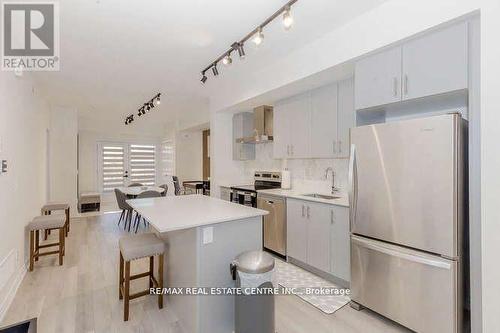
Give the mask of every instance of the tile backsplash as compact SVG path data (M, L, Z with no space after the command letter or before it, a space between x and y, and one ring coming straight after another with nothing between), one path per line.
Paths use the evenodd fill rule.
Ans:
M325 179L325 170L329 167L333 168L336 177L335 182L337 187L345 190L347 186L348 164L348 159L296 159L282 160L273 158L273 144L270 143L256 145L256 156L255 160L245 161L244 166L245 178L252 179L254 172L258 170L273 171L281 171L285 166L291 171L292 185L292 189L304 191L329 192L331 187L331 174L328 179Z

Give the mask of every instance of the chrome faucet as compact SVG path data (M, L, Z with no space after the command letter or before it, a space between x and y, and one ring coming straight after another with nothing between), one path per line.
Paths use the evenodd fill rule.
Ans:
M332 167L328 167L325 171L325 179L328 179L328 175L329 171L331 171L332 177L332 182L331 193L334 194L338 192L339 192L339 187L338 189L335 185L335 173Z

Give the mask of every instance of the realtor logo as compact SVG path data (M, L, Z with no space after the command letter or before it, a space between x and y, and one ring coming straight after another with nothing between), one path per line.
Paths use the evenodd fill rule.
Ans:
M2 2L2 24L3 28L2 41L2 70L29 71L55 71L59 70L59 12L58 3L50 2Z

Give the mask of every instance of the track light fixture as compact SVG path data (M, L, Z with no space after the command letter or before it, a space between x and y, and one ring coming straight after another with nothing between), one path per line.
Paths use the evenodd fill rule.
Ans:
M214 76L219 76L217 65L220 62L227 66L232 63L231 52L237 51L240 59L244 59L246 54L245 55L244 44L251 39L257 45L263 44L264 36L263 29L271 22L279 16L283 14L282 21L285 30L289 30L292 26L294 21L291 12L291 6L299 0L290 0L282 7L256 28L249 33L239 41L233 43L230 49L225 52L209 65L200 72L202 76L200 80L204 84L207 80L206 72L211 69Z
M254 44L258 46L262 43L264 39L264 35L261 27L259 27L253 39Z
M202 77L200 81L203 83L205 83L207 80L207 76L205 75L205 71L202 72Z
M232 44L232 48L238 51L239 57L242 59L244 59L246 55L244 49L243 44L238 42L236 42Z
M212 66L212 71L214 76L218 76L219 74L217 67L217 65L215 62Z
M229 53L222 59L222 63L227 66L231 65L232 61L232 59L230 55L230 53Z
M291 14L291 10L289 6L288 6L283 14L283 17L282 22L285 29L285 30L289 30L292 27L293 23L293 17Z
M156 101L156 105L160 105L161 101L160 102L161 97L161 93L158 93L151 99L142 105L138 110L138 111L137 115L140 117L155 107L155 103ZM128 125L134 121L134 115L132 114L125 118L125 125Z

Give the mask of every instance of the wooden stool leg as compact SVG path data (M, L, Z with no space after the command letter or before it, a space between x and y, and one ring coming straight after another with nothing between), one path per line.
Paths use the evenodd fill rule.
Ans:
M122 255L120 251L120 257L119 276L119 298L120 300L123 299L122 289L124 280L123 274L124 272L124 260Z
M47 240L48 236L48 231L46 228L44 231L44 240Z
M59 228L59 265L62 266L63 264L63 251L64 245L65 231L65 227L61 227L63 228Z
M163 287L163 273L164 259L164 255L162 254L159 255L158 274L158 288L162 289ZM161 310L163 307L163 296L162 292L160 292L158 297L158 305Z
M149 288L153 288L154 268L154 256L150 256L149 259Z
M66 250L65 245L66 240L65 242L65 237L63 237L62 251L63 257L65 254L65 248ZM66 235L66 231L64 231L64 235ZM66 229L66 227L63 228Z
M66 221L67 225L66 230L66 236L67 236L70 230L70 209L69 206L66 210Z
M35 233L35 252L38 252L39 250L39 239L40 235L39 234L39 230L36 230ZM35 259L35 261L38 261L39 259L38 255Z
M124 321L128 321L129 315L129 304L130 298L129 300L130 293L129 295L130 279L130 261L126 261L125 264L125 271L124 292Z
M32 229L30 232L30 258L29 267L29 271L33 271L34 259L34 232Z

